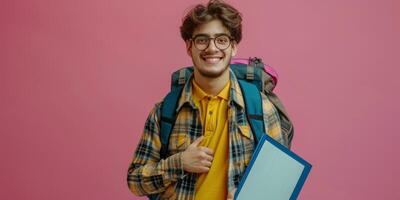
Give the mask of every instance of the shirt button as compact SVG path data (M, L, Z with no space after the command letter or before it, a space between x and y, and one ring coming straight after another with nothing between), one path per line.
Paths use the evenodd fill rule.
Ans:
M213 111L209 111L209 115L212 115L213 113Z

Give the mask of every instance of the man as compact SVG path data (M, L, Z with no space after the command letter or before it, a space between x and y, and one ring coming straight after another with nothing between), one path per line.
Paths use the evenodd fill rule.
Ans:
M155 105L146 121L145 128L128 172L128 186L135 195L156 195L158 199L199 199L212 200L233 199L233 194L250 160L255 147L250 125L245 116L243 96L234 73L230 70L229 65L231 58L236 55L241 37L241 15L235 8L221 1L212 0L206 5L198 5L188 12L181 27L181 34L186 44L188 54L192 59L194 66L193 76L186 83L178 103L176 120L169 140L168 155L167 159L160 159L160 110L162 102ZM282 144L289 146L291 141L282 134L277 111L271 102L262 94L263 115L265 124L265 132Z

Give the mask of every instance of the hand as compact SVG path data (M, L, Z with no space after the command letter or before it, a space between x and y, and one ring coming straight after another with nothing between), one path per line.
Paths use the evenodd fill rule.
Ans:
M202 135L201 137L197 139L191 144L189 146L182 154L181 157L183 165L183 169L188 172L197 173L203 173L208 172L211 166L213 158L213 152L211 149L204 147L198 147L199 143L202 141L203 137Z
M233 200L234 199L234 195L236 191L236 188L232 190L228 193L227 200Z

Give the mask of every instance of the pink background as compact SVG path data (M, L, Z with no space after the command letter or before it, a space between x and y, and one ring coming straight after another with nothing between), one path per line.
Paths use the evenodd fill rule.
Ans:
M0 159L0 199L29 200L145 199L133 196L127 188L126 173L148 112L168 91L170 73L179 67L191 64L178 31L184 11L198 1L189 1L65 0L20 1L2 0L0 4L0 126ZM296 130L292 149L313 164L313 169L299 197L304 200L371 199L400 199L400 162L398 142L400 135L398 131L399 107L400 0L316 0L294 1L271 0L243 1L231 1L244 15L244 38L239 48L239 57L259 56L276 69L280 76L277 92L284 102L294 122Z

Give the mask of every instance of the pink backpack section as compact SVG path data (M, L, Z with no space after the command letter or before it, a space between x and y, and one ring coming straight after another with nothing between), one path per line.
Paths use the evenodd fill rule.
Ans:
M266 64L264 64L264 71L270 75L272 75L271 76L273 80L275 85L277 84L278 79L278 75L276 71L270 66ZM250 59L248 58L232 58L231 60L231 64L244 64L248 65Z

